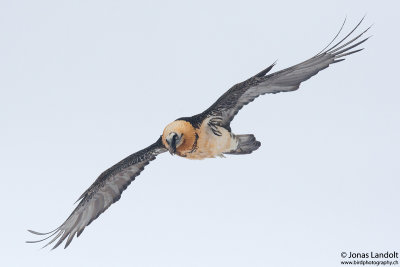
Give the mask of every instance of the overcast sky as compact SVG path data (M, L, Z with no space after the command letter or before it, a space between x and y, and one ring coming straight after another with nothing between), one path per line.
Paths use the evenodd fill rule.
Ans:
M400 251L400 166L399 161L400 141L399 68L398 1L197 1L49 1L0 1L0 121L1 203L1 266L138 266L143 267L176 266L340 266L340 252ZM293 65L316 54L333 38L347 15L346 33L367 13L362 29L374 24L369 34L374 36L362 46L366 49L327 69L303 84L298 91L264 96L242 109L231 125L236 134L253 133L263 145L251 155L193 161L164 154L151 163L123 194L121 199L89 226L67 249L40 250L41 244L24 244L35 237L25 230L49 231L61 224L74 208L73 203L100 173L123 158L155 142L165 125L179 117L197 114L209 106L231 86L251 76L277 60L276 70Z

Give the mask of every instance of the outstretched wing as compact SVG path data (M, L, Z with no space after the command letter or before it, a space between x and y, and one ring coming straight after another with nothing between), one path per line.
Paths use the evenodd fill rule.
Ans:
M67 237L65 248L69 245L75 235L79 236L85 228L112 204L120 199L122 193L128 186L141 172L148 163L155 159L157 155L167 151L163 145L160 137L157 142L148 147L129 156L102 173L96 180L82 195L78 200L79 204L63 224L51 232L45 233L41 233L30 230L27 231L37 235L46 235L47 237L43 239L35 241L27 241L27 243L34 243L43 241L53 237L53 239L44 246L48 246L59 238L53 249L57 248Z
M327 47L313 57L301 63L280 71L264 76L274 67L275 63L259 73L245 81L235 85L219 98L209 109L198 115L203 119L206 117L214 117L214 124L222 126L228 129L230 124L234 117L243 106L251 102L259 96L268 93L275 93L293 91L298 89L301 83L315 75L320 71L326 68L331 64L344 60L344 57L362 50L363 49L351 50L366 41L369 37L356 42L369 28L348 41L349 36L357 29L363 20L363 18L352 31L348 34L340 41L334 45L331 45L340 33L345 23L344 22L339 32Z

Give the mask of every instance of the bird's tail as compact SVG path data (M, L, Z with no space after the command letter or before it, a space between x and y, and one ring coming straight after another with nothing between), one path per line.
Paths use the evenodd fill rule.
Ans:
M256 140L255 136L252 134L246 134L244 135L236 135L233 137L237 140L238 144L236 149L224 154L249 154L256 150L261 146L260 142Z

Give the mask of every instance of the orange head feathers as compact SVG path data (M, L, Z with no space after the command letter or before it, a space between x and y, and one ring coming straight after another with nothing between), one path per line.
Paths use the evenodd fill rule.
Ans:
M166 126L163 132L162 139L164 146L168 149L171 154L177 154L180 156L184 156L193 149L193 147L196 141L196 131L192 124L186 121L180 120L176 120Z

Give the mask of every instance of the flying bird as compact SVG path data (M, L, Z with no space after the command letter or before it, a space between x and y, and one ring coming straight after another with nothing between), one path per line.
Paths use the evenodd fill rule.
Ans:
M45 247L57 241L52 249L56 248L66 239L65 248L70 244L76 234L78 238L87 226L115 202L119 200L122 193L130 184L157 155L168 151L173 155L195 160L218 157L227 154L236 155L249 154L258 149L262 144L251 134L234 134L229 125L241 108L251 102L260 95L294 91L298 89L301 83L307 80L330 65L344 60L346 56L363 50L357 47L369 38L361 38L370 27L353 37L355 31L360 25L364 18L343 38L335 44L333 44L342 31L345 21L331 42L319 53L306 61L268 75L275 63L248 79L233 86L205 111L191 117L182 117L168 124L157 141L146 148L129 156L103 172L87 190L78 199L79 203L64 223L49 233L41 233L29 230L33 234L45 236L42 240L26 242L31 243L41 242L52 237Z

